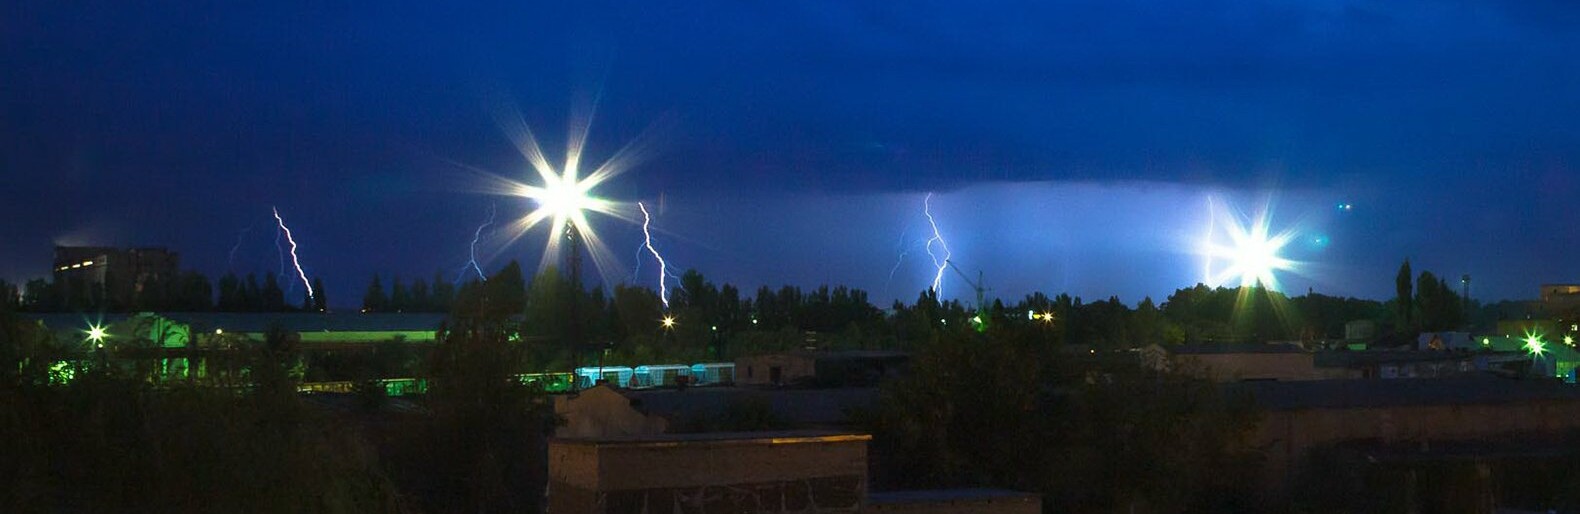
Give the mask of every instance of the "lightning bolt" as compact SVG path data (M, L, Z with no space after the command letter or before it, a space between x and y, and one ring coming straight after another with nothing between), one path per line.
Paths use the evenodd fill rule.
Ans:
M637 204L643 215L643 223L642 227L644 236L644 244L646 248L658 262L660 267L659 272L659 293L661 301L666 309L670 306L667 297L667 287L666 282L668 277L667 266L666 262L652 244L651 234L649 229L650 223L650 215L642 202L638 202Z
M906 227L902 232L898 247L899 253L896 263L892 268L885 283L884 290L886 294L891 292L891 287L894 277L902 265L905 257L909 254L912 249L911 245L906 242L906 232L908 232L910 227Z
M477 227L470 245L470 259L462 269L456 280L458 284L468 268L476 272L480 280L486 280L486 276L480 267L477 261L476 248L478 244L483 230L493 224L497 213L497 203L491 205L490 213L486 221Z
M228 254L227 267L227 271L233 271L233 265L235 256L243 242L245 236L254 226L249 226L238 233L238 236L236 242L230 250Z
M315 297L315 293L299 262L297 251L297 244L292 236L290 229L286 226L278 212L277 208L271 208L280 229L282 231L290 245L290 253L292 262L306 289L309 298Z
M948 261L952 254L939 230L934 217L930 210L930 203L933 193L928 193L924 199L924 213L933 232L932 237L927 240L924 247L937 269L931 288L936 294L942 295L941 282L948 265ZM934 252L933 247L936 242L942 253L942 258Z
M283 277L285 273L284 260L285 251L280 241L282 233L283 232L277 229L274 244L276 245L278 258L278 270L276 276L279 277ZM277 211L275 216L278 218Z

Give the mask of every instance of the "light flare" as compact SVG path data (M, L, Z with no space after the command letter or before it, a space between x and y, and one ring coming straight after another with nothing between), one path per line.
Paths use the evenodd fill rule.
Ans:
M1545 343L1542 338L1542 335L1528 329L1523 340L1526 351L1532 356L1539 357L1545 353L1546 349Z
M85 330L87 340L92 343L102 345L103 340L109 337L106 328L101 324L96 324L90 323L89 328Z
M315 298L315 293L299 261L297 250L298 246L294 239L290 230L285 224L282 218L278 212L277 208L272 208L273 214L290 247L290 254L292 263L296 270L307 292L309 299Z
M1209 197L1209 216L1208 235L1200 243L1200 252L1205 256L1204 279L1208 285L1217 286L1238 278L1239 286L1247 287L1259 285L1274 290L1278 290L1277 272L1296 270L1299 264L1283 257L1279 254L1295 235L1293 229L1274 234L1270 233L1269 209L1265 206L1254 218L1247 218L1240 214L1225 212L1227 223L1223 224L1223 232L1227 237L1227 244L1221 241L1215 229L1218 213ZM1228 263L1221 269L1214 272L1212 263L1220 258Z
M563 165L555 168L534 134L510 101L502 100L493 112L496 123L521 153L539 179L530 184L488 173L479 174L485 181L481 192L530 199L537 205L528 213L504 225L509 238L498 249L502 253L516 240L543 223L550 227L539 269L540 273L561 261L563 242L570 237L576 237L593 261L605 284L618 282L619 264L595 229L588 213L594 213L636 223L636 211L631 204L599 197L596 190L603 184L633 168L649 153L650 135L660 124L651 125L640 135L615 152L612 156L587 172L585 154L594 109L578 109L572 114Z

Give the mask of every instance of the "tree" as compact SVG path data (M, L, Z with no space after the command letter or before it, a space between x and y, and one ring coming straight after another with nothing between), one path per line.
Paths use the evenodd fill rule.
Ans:
M370 283L364 295L362 304L364 312L381 312L386 310L390 299L386 296L380 281L379 275L375 274L372 278Z
M245 304L243 286L240 279L231 271L221 278L218 286L219 292L217 309L226 312L236 312L245 310Z
M571 331L571 307L567 301L571 292L569 283L554 267L550 266L534 277L526 292L524 314L524 326L527 334L537 341L541 341L557 346L569 344L566 339Z
M243 289L242 297L244 310L250 312L255 312L264 310L263 292L257 281L256 273L249 273Z
M14 311L19 305L21 299L21 295L16 285L4 280L0 280L0 311Z
M1396 330L1402 333L1411 331L1415 328L1413 322L1413 312L1412 275L1409 261L1407 258L1402 264L1396 277Z
M261 294L261 301L260 310L267 312L284 312L287 308L283 290L279 286L275 274L266 274L263 288Z
M874 431L874 452L883 455L881 471L902 487L999 487L1040 492L1048 502L1071 512L1175 511L1208 512L1257 510L1234 502L1250 502L1252 484L1260 474L1258 453L1249 443L1259 420L1249 398L1232 394L1209 381L1186 374L1157 373L1134 365L1104 365L1097 380L1087 380L1089 368L1039 344L1034 326L995 325L983 336L962 327L938 333L913 360L910 374L884 385L878 408L860 419Z
M394 277L391 288L388 310L396 312L405 312L411 308L412 299L407 289L398 275Z
M414 280L409 289L409 296L408 305L405 310L409 312L432 312L432 310L429 287L425 281L420 278Z
M39 312L57 311L63 308L59 285L40 279L31 279L25 284L23 289L22 306L29 310Z
M1418 324L1422 330L1436 332L1456 329L1462 327L1464 320L1463 305L1458 294L1445 282L1428 271L1423 271L1417 280L1415 304L1419 312Z
M436 272L432 282L432 287L427 308L429 312L449 312L455 295L455 284L445 281L442 272Z
M327 292L320 277L315 277L312 282L314 294L311 298L312 302L310 310L313 312L318 312L322 313L327 312L327 300L326 298Z
M491 305L501 291L473 290L477 301L464 302L474 311L461 311L440 329L429 367L431 384L427 404L433 415L428 423L407 446L408 453L402 456L408 466L425 472L408 478L413 485L432 492L430 511L487 513L538 511L544 482L541 467L530 463L543 461L544 440L555 422L552 408L539 386L523 384L513 376L520 372L524 346L511 342L515 329ZM509 276L489 278L509 284Z
M180 274L180 281L178 299L173 308L189 312L196 312L213 310L213 290L208 278L200 273L188 271Z

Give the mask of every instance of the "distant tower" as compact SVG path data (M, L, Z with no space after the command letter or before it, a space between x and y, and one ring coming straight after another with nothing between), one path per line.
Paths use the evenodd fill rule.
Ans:
M1462 310L1467 311L1466 314L1468 317L1468 312L1470 305L1470 286L1471 278L1469 274L1464 274L1461 279L1462 285Z

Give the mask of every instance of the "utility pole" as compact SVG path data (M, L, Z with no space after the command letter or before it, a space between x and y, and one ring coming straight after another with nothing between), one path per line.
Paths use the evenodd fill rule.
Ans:
M973 281L956 265L951 260L946 260L945 264L953 269L957 274L975 290L976 296L976 303L977 313L975 318L976 328L978 332L985 332L988 322L988 312L985 303L985 293L986 289L983 284L983 273L979 269L979 275L977 280Z
M566 295L570 324L567 337L572 353L572 371L574 375L579 365L584 344L581 323L579 299L581 287L581 263L579 230L575 222L567 221L564 235L567 246L567 269L569 286ZM602 379L602 372L600 368L598 377L593 379L589 385L596 385L598 379ZM578 380L573 376L572 391L577 390Z

